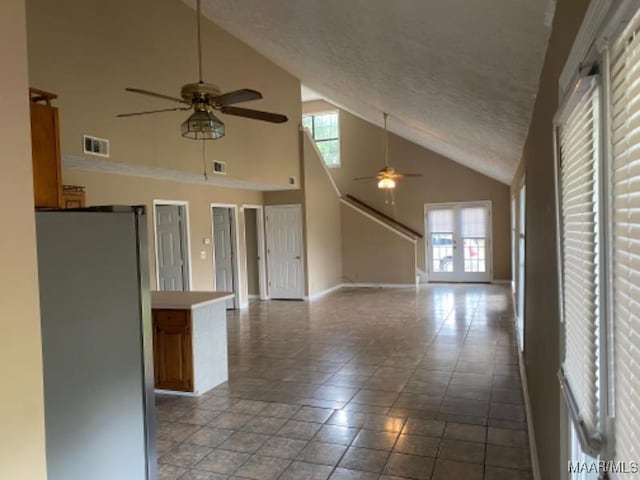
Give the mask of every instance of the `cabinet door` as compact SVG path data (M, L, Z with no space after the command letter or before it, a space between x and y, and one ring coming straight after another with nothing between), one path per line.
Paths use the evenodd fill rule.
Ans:
M32 149L35 207L57 208L61 206L62 191L59 138L58 115L57 108L37 103L30 103L31 123Z
M190 311L181 310L169 310L153 309L154 333L154 352L155 384L156 388L160 389L186 391L193 391L193 379L191 325Z

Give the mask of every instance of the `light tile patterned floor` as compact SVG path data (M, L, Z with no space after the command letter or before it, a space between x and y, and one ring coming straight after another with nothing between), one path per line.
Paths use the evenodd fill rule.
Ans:
M284 301L253 302L248 311L228 312L230 381L199 398L157 396L159 474L160 480L400 480L528 480L532 478L509 288L495 285L439 285L408 289L348 289L333 293L313 303Z

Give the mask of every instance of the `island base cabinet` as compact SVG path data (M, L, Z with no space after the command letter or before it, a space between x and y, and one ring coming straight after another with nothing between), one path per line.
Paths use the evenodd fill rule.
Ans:
M155 385L157 389L194 392L191 312L186 310L153 309L153 330Z

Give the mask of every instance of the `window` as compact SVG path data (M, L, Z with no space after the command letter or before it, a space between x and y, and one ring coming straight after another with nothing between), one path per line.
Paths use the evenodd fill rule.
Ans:
M612 306L614 329L614 360L616 460L629 462L640 460L640 412L638 408L638 395L640 391L640 154L640 92L639 88L640 76L640 11L613 47L610 73L611 95L611 142L612 146L610 175L612 271Z
M339 130L339 112L324 112L303 116L302 125L310 131L318 149L320 152L326 165L333 168L340 167L340 153Z
M564 326L564 356L561 369L564 393L576 428L582 436L583 449L595 455L601 446L599 361L600 357L600 274L601 264L599 251L601 246L599 184L600 162L599 131L600 99L597 77L583 77L578 83L558 118L559 158L557 172L558 189L561 303L561 316Z

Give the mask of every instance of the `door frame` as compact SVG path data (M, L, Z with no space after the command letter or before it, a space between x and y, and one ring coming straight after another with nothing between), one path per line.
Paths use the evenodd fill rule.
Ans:
M486 265L488 269L488 279L485 281L475 282L451 280L452 283L493 283L494 279L494 271L493 267L494 253L493 249L492 200L479 200L477 201L451 202L435 203L428 203L424 205L425 239L424 245L425 251L425 269L427 277L427 281L431 281L431 270L429 250L430 230L429 231L428 213L430 209L466 207L481 206L487 208L488 214L488 226L486 239L487 243L486 252ZM455 229L459 228L457 215L454 214ZM447 281L442 282L447 283Z
M212 272L213 288L216 289L215 256L216 258L214 234L213 208L226 208L231 209L232 213L231 218L231 233L232 247L234 254L233 268L234 282L234 287L235 291L233 300L234 308L240 308L244 305L242 291L240 287L243 283L243 278L240 274L240 267L238 215L238 204L216 203L210 203L209 214L211 225L211 232L212 258L211 262L213 270Z
M276 208L297 207L300 212L300 245L301 253L300 258L301 274L300 297L292 297L292 299L298 299L303 300L306 295L307 286L306 259L307 252L306 251L305 237L304 220L304 209L302 204L279 204L275 205L265 205L265 219L269 208ZM268 258L267 260L267 286L269 283L269 275L271 275ZM268 232L265 221L265 243L268 244ZM268 296L271 297L271 289L267 288Z
M159 260L156 209L157 206L172 205L183 207L185 219L185 223L182 234L183 240L186 244L186 254L183 263L187 267L183 272L185 285L184 291L189 291L192 289L193 281L191 263L191 239L189 209L189 202L180 200L168 200L154 199L152 203L153 207L152 218L153 225L154 243L155 276L156 286L156 290L159 290Z
M264 208L262 205L250 204L244 204L240 207L243 214L244 229L243 230L243 238L245 246L245 272L246 272L248 260L246 253L246 220L245 209L252 209L256 210L258 255L259 256L258 265L259 300L268 300L267 282L266 261L265 231L264 212ZM245 275L247 287L247 293L248 291L248 275Z

